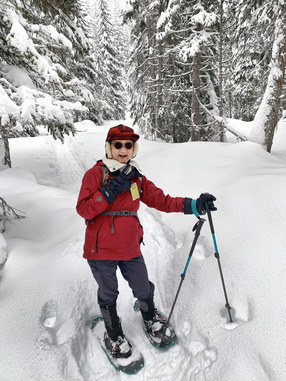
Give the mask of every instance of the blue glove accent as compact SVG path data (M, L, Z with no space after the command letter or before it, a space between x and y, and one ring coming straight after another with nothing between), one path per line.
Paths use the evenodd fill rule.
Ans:
M214 205L214 201L216 201L216 198L212 195L208 193L205 193L200 195L201 196L197 199L185 198L184 201L184 214L194 214L197 218L201 218L198 216L206 214L207 210L212 211L218 210L217 209Z
M196 199L192 199L191 203L191 207L194 215L198 218L199 218L199 214L197 210L196 204L197 200Z

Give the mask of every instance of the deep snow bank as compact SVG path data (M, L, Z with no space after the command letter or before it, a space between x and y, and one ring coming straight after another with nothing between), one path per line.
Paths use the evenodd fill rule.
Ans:
M258 145L251 143L226 144L214 143L197 143L169 144L141 140L138 161L144 174L171 195L197 197L203 190L216 194L218 210L213 216L218 244L230 302L237 325L228 326L223 293L208 224L204 224L199 243L190 264L172 321L179 338L179 344L166 353L158 352L148 344L141 328L140 316L131 310L134 299L130 290L119 274L120 292L118 307L124 329L144 354L146 366L133 380L244 381L284 381L286 371L284 357L284 336L285 310L284 295L286 262L284 237L286 210L285 196L286 168L282 140L286 137L278 130L279 144L273 148L274 155L269 155ZM74 380L126 380L131 378L117 373L111 367L89 329L90 320L98 311L96 304L96 285L86 264L81 256L84 233L84 222L77 215L74 209L82 175L103 154L104 140L109 126L95 126L88 121L80 126L81 132L74 138L68 137L64 145L54 144L48 135L30 139L15 139L11 142L13 164L25 169L16 168L0 172L1 194L9 204L25 212L26 218L9 225L4 235L8 245L9 258L0 271L0 300L1 305L0 324L0 379L11 381ZM143 251L151 279L156 285L156 303L167 315L172 304L189 251L193 236L191 231L196 219L182 214L163 214L142 205L140 217L145 233Z

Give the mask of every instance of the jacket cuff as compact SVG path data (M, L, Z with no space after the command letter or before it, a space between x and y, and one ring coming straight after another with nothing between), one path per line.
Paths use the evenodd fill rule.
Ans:
M198 218L199 218L199 214L197 210L196 203L197 200L196 199L186 198L184 200L184 214L193 214Z

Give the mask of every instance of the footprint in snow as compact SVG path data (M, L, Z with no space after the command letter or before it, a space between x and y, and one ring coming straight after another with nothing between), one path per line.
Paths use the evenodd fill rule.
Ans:
M203 236L200 236L196 245L193 255L194 258L198 260L204 260L210 257L213 253L213 249L208 245Z
M56 332L57 320L57 311L58 307L56 302L57 301L51 300L47 302L46 302L42 309L41 315L40 318L40 324L45 328L41 333L39 340L44 349L47 345L49 347L55 345L57 345L57 336Z
M212 365L217 359L217 349L213 347L208 347L208 340L205 338L198 338L191 341L188 346L188 351L190 352L191 356L190 355L191 360L188 365L188 370L185 375L187 380L205 380L208 372Z
M41 323L44 327L49 328L53 328L55 325L57 321L57 305L56 301L53 300L46 302L42 309L41 319Z

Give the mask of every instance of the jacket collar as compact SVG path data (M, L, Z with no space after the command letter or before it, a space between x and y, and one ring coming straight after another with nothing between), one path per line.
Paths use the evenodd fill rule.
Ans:
M111 159L104 157L102 160L103 163L107 166L108 170L112 173L122 169L127 165L124 163L120 163L119 161L112 159ZM139 172L140 170L140 168L138 164L135 160L131 160L130 163L131 167L135 167Z

